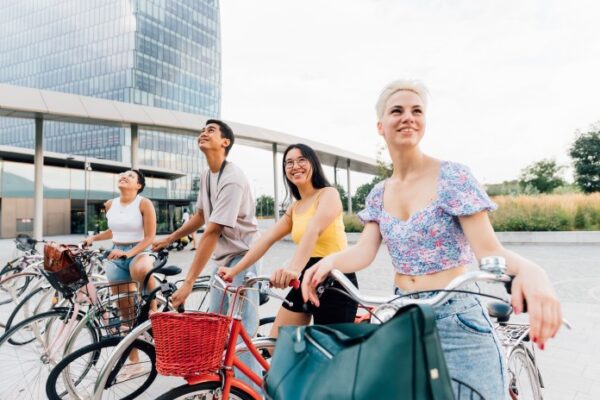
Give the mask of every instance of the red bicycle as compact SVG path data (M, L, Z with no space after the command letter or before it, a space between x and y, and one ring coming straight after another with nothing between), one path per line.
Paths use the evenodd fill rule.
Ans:
M156 313L151 316L156 352L156 367L160 374L184 377L188 383L175 388L160 396L158 400L202 398L227 400L232 399L263 399L262 395L248 384L235 376L234 367L258 386L262 387L263 379L238 357L240 351L249 351L264 370L269 370L269 365L261 350L274 348L275 338L251 338L242 324L242 312L245 302L243 293L249 290L255 290L256 284L262 284L260 290L267 290L270 286L269 277L265 276L247 279L242 286L233 287L216 275L212 282L213 288L232 295L231 310L227 315L197 312L175 313ZM287 301L277 294L270 292L271 296ZM294 281L291 286L298 287L300 281ZM243 344L236 345L240 336Z

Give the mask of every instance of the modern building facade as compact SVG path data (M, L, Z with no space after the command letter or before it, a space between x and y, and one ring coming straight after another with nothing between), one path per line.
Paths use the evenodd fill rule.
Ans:
M0 0L0 82L23 86L108 99L215 117L220 116L221 61L219 7L218 0L26 0L20 1ZM139 165L181 171L183 176L167 180L156 178L165 189L149 195L155 202L159 215L159 231L168 230L167 218L172 220L174 211L179 214L179 207L187 205L196 197L196 183L203 163L194 138L190 136L139 129ZM130 163L130 134L126 128L47 121L44 127L44 150L54 152ZM0 145L34 148L34 130L32 121L20 119L0 118ZM74 189L71 206L71 232L83 232L81 200ZM92 205L88 214L90 220L100 220L104 191L91 191L86 193ZM110 173L99 173L94 185L112 187L113 179ZM1 193L3 199L26 197L26 192L6 190ZM3 181L9 172L3 171Z

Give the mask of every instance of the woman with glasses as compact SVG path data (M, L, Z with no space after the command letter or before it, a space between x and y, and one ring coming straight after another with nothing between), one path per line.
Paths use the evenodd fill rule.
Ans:
M295 200L275 225L257 240L238 264L231 268L219 267L218 274L228 281L261 258L272 245L289 234L298 246L289 265L284 268L277 268L272 274L271 280L274 287L287 288L292 280L298 279L302 280L303 272L322 258L346 248L347 242L343 221L343 209L338 191L331 186L324 175L318 156L311 147L301 144L293 144L286 149L283 156L283 171L287 185L286 189ZM279 326L292 325L309 325L312 316L315 324L327 324L353 321L357 310L357 305L345 296L334 291L328 291L323 295L321 308L317 308L304 304L300 290L292 288L287 297L290 304L284 303L278 313L271 332L272 337L277 336ZM357 285L355 273L346 275Z

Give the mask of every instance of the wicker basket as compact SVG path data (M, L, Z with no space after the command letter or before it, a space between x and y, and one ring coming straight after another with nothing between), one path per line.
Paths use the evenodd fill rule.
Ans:
M183 377L188 377L216 371L220 368L231 321L231 317L219 314L196 312L177 313L173 312L164 312L162 313L155 313L150 316L155 344L156 354L156 367L159 374Z

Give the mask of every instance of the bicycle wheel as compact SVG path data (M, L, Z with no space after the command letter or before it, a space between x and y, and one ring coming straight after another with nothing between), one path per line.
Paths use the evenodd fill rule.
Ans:
M73 352L60 361L51 372L46 383L46 394L50 400L67 399L83 400L91 398L97 377L107 358L123 338L112 337L87 346ZM102 399L134 399L146 390L153 382L157 375L155 364L155 351L152 345L142 340L136 340L128 351L123 354L117 368L111 373L111 377L104 389ZM126 364L130 353L135 349L139 358L138 362ZM122 369L124 365L140 368L138 372L126 375L127 370Z
M157 400L167 400L178 399L182 400L187 399L195 399L212 400L221 399L222 397L221 382L204 382L193 385L185 385L177 387L161 395ZM232 387L231 389L229 398L233 400L251 400L255 398L248 393L236 387Z
M17 305L12 312L6 322L5 328L7 331L11 328L24 320L40 313L50 311L54 306L52 301L53 297L54 289L48 286L49 287L37 287L29 293L23 296L22 300ZM21 343L16 342L14 339L10 339L10 343L14 345L25 344L25 342ZM29 340L35 340L34 334Z
M271 316L269 317L265 317L260 319L259 322L259 326L258 331L256 336L259 337L267 337L271 336L271 332L272 326L275 320L275 316Z
M50 371L63 356L63 349L59 339L63 339L68 328L67 324L72 314L70 309L56 309L51 311L33 316L21 322L5 333L0 339L0 378L3 398L12 399L27 398L40 399L45 397L45 383ZM97 341L97 331L89 326L85 335L79 335L77 346L80 347ZM75 318L82 319L81 314ZM10 342L24 344L15 345ZM34 336L36 340L29 340Z
M210 286L206 284L195 284L192 289L192 291L188 297L185 302L185 309L189 311L198 311L207 312L209 307L209 295Z
M537 367L535 365L526 347L521 344L511 350L508 360L509 391L514 394L519 400L523 399L530 400L542 400L541 390Z
M54 307L53 300L55 290L50 285L40 286L36 284L25 294L21 297L19 303L15 306L6 322L6 330L26 319L38 313L49 311Z
M24 272L10 275L1 280L0 281L0 305L13 304L17 304L19 299L27 289L30 283L35 279L41 278L39 274L31 272Z

